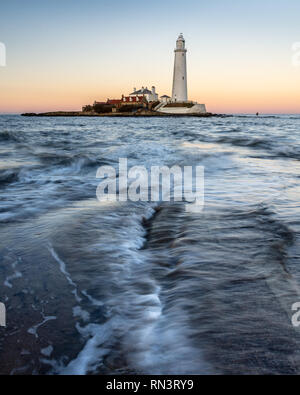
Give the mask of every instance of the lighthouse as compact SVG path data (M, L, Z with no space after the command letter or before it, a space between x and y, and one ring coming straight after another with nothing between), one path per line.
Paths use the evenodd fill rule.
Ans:
M187 62L186 60L187 50L185 46L185 40L182 33L178 37L176 44L175 57L172 98L166 95L162 96L160 102L154 109L156 111L161 113L170 114L183 115L188 114L192 115L207 114L206 108L206 104L199 104L196 102L188 100L187 79Z
M173 83L172 102L188 102L187 83L187 63L186 58L187 54L187 50L185 47L185 40L182 33L178 37L176 44L175 55L174 72Z

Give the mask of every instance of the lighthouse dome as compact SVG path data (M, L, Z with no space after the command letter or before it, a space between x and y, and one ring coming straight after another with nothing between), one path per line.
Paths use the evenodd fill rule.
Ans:
M178 38L177 41L177 46L176 46L177 48L175 49L185 49L185 40L182 33L181 33Z

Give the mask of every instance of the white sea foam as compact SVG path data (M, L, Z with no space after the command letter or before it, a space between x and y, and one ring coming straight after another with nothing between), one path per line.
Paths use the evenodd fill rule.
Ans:
M46 317L43 315L44 318L42 322L37 324L34 326L28 329L27 333L31 334L37 338L38 338L38 329L46 323L52 320L56 320L58 318L55 316L48 316Z
M7 277L4 283L5 286L10 288L14 287L13 286L11 282L12 281L23 277L21 272L16 271L13 275Z
M41 349L41 354L47 357L50 357L53 352L53 346L49 345L48 347Z
M85 337L90 337L83 349L75 360L71 361L68 366L59 371L61 375L84 375L91 371L100 366L102 361L103 357L109 353L110 348L105 348L104 344L111 336L114 330L114 326L118 325L121 323L112 320L102 325L91 324L83 328L78 328L81 333Z
M110 355L115 352L115 347L120 347L120 351L124 356L126 366L122 368L147 374L173 374L204 373L209 372L210 368L203 359L199 350L195 351L189 340L190 333L182 325L184 312L179 309L176 313L181 319L175 319L164 312L164 308L161 298L161 289L151 274L152 262L148 260L148 252L141 249L145 243L145 230L141 222L141 216L133 214L130 220L130 228L118 229L119 239L119 247L116 251L112 245L99 245L99 253L106 247L106 253L117 254L116 258L110 266L110 281L118 283L119 293L113 293L106 299L104 304L109 312L110 319L102 325L91 323L85 326L76 325L77 330L87 342L77 357L69 363L66 367L59 370L59 374L83 375L89 373L96 372ZM86 291L82 292L96 307L103 304L89 296ZM143 214L144 218L150 219L155 212L152 207ZM184 362L178 363L178 355L183 356ZM191 360L196 366L191 370ZM129 231L131 235L130 239L126 236ZM140 289L140 280L143 284ZM94 250L98 245L93 245Z
M83 290L81 293L90 301L93 306L96 306L100 307L104 306L104 303L94 298L88 294L86 290Z
M78 288L76 284L73 281L70 275L66 269L66 265L63 261L58 255L51 244L50 244L48 248L51 254L56 261L59 265L61 271L64 275L70 285L74 288L72 292L73 293L76 300L79 304L82 300L83 299L79 297L78 292Z
M14 271L14 274L10 276L8 276L4 282L4 286L8 287L9 288L13 288L13 286L11 282L15 280L23 277L22 273L20 271L16 270L17 265L21 262L21 259L18 259L12 263L11 266Z
M77 306L73 308L73 316L77 318L81 318L83 321L88 322L90 318L90 314L86 311L84 310L79 306Z

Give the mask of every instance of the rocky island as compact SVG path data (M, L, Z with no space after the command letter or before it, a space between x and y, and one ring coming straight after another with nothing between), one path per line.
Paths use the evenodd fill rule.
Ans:
M176 42L173 82L172 97L165 94L159 98L154 85L151 90L146 87L137 90L135 87L132 92L128 96L124 95L119 99L108 99L104 102L99 102L95 101L93 105L87 105L83 106L82 111L67 112L63 111L40 113L31 113L21 114L25 116L54 117L202 117L225 116L207 112L205 104L200 104L196 102L188 100L187 77L187 65L186 58L187 50L185 46L185 39L181 33Z
M152 111L130 112L126 112L106 113L84 112L70 112L56 111L58 112L34 113L25 113L20 115L27 117L199 117L203 118L214 117L224 117L227 115L219 114L206 113L204 114L168 114L160 113Z

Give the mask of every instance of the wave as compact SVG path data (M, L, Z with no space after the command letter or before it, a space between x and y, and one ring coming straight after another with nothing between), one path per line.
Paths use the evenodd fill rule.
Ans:
M23 138L20 133L15 132L11 131L0 131L0 141L5 142L19 142L23 140Z
M89 213L96 224L101 217L101 244L96 236L94 241L89 237L84 245L89 254L95 254L95 266L85 268L85 275L94 277L88 281L88 293L81 289L82 276L77 281L75 267L70 267L70 261L66 258L62 270L64 274L72 272L73 281L67 280L73 290L76 281L80 295L89 296L80 303L82 309L89 301L88 309L98 310L98 306L103 306L102 310L106 315L100 320L91 310L90 319L86 324L76 324L76 328L84 341L81 351L63 366L55 361L44 361L53 367L52 373L61 374L95 374L105 371L112 373L118 371L123 374L134 373L169 374L205 372L209 369L199 350L193 349L189 331L184 322L184 312L180 307L178 311L180 320L170 314L164 315L163 294L162 285L153 276L153 263L148 259L147 238L147 223L154 219L158 211L147 204L135 204L129 208L119 204L109 213ZM91 223L86 214L82 217L88 223L83 226L83 221L79 220L80 226L91 228ZM110 239L117 240L118 249L114 243L108 243ZM79 229L82 238L85 232ZM91 234L96 235L96 232L91 229ZM97 264L101 256L101 265ZM111 228L111 220L115 224ZM178 365L178 355L181 361Z
M300 160L300 148L296 147L292 148L288 148L284 150L279 149L274 155L275 158L288 158L293 159Z
M70 154L66 154L50 153L45 152L41 153L38 153L34 155L44 164L50 165L67 166L65 167L74 166L81 169L99 166L112 165L113 160L107 160L103 158L102 159L89 156L85 154L76 154L74 155Z
M225 136L218 139L217 140L218 143L229 143L233 145L245 147L254 147L254 148L258 147L262 148L266 148L270 147L269 141L267 140L257 138L245 137L240 136L235 138Z
M10 169L8 170L0 170L0 187L9 184L16 182L19 178L19 171L17 170Z
M288 158L293 159L300 160L300 148L297 144L293 146L290 143L285 146L284 147L284 143L279 143L275 141L271 141L270 139L259 138L248 136L233 137L229 136L223 136L216 139L210 139L208 140L220 144L229 144L233 146L242 147L253 149L257 149L259 151L264 151L263 157L278 159L276 158ZM261 155L257 155L257 157L261 157Z

